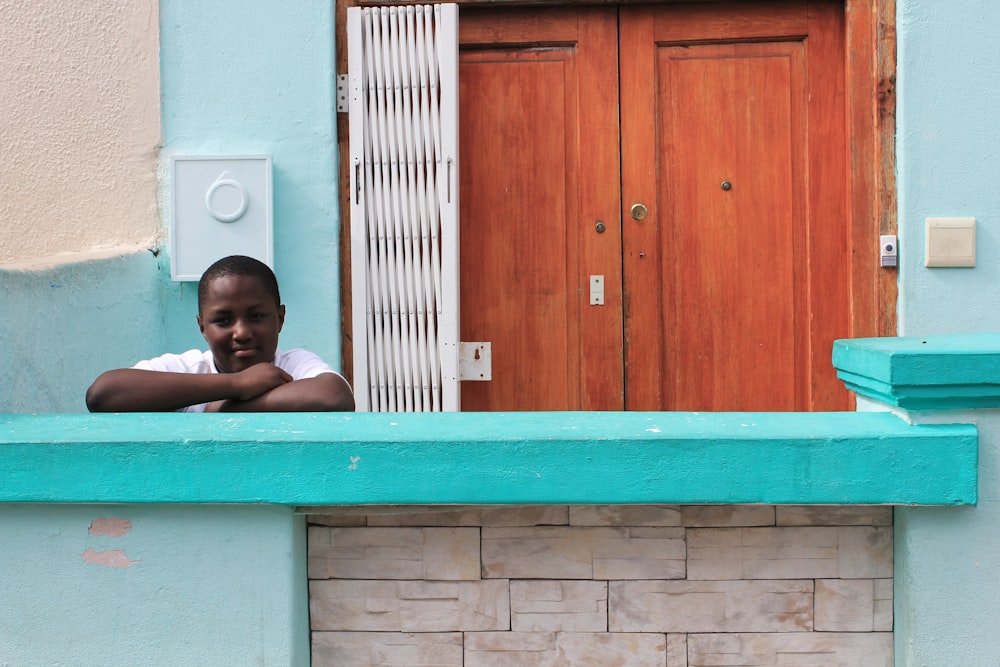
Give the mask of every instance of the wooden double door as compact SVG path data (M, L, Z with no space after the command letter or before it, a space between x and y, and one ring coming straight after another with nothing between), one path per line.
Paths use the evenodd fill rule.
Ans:
M463 383L462 410L836 410L850 407L850 396L837 380L830 359L833 339L850 336L851 280L844 6L839 0L777 1L489 10L464 5L460 18L461 282L461 340L492 343L492 381Z

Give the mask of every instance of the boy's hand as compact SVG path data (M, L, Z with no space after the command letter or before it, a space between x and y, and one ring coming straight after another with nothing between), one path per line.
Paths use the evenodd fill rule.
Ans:
M236 389L235 399L245 401L256 397L278 386L292 381L292 376L270 363L258 363L232 375Z
M255 364L237 373L223 374L232 379L236 394L233 398L211 401L206 406L205 412L219 412L242 411L248 409L246 402L259 397L277 387L293 381L292 376L285 371L267 362Z
M335 373L323 373L317 376L282 383L247 400L231 399L209 402L205 412L302 412L325 411L353 411L355 407L353 394L345 379ZM271 366L267 364L258 364L235 375L246 373L260 366Z

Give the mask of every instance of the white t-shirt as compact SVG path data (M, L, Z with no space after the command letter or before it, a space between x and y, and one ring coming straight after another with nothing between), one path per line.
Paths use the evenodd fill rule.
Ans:
M218 373L211 351L193 349L180 354L165 354L155 358L138 362L132 367L137 369L167 372L198 374ZM273 364L291 375L294 380L310 378L326 373L339 374L316 354L302 349L294 349L286 351L276 350ZM208 403L203 403L182 408L180 412L204 412Z

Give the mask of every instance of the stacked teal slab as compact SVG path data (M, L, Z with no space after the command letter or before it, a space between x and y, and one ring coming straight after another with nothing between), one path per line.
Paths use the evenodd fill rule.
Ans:
M918 336L840 340L834 344L833 363L839 377L849 389L864 397L898 407L913 410L947 410L1000 407L1000 334L994 333Z

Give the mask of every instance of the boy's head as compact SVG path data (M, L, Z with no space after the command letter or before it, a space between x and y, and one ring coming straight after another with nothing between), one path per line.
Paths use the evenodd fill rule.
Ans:
M232 255L218 260L205 270L199 282L198 289L198 310L202 312L203 304L207 296L209 284L217 278L230 275L243 276L254 276L259 278L266 291L273 296L276 305L280 306L281 301L278 285L275 274L267 265L260 261L250 257L241 255Z
M217 261L205 271L199 283L198 292L199 311L197 317L200 330L211 350L216 367L221 372L237 372L258 363L273 363L285 314L274 273L262 262L246 256L230 256Z

